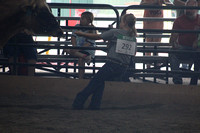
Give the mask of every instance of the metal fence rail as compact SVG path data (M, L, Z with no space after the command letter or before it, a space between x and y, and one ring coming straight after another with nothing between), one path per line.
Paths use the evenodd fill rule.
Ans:
M77 58L62 54L61 50L66 48L69 49L89 49L105 51L107 50L107 44L104 42L97 42L97 47L72 47L70 41L71 33L70 35L71 30L76 29L81 29L84 27L62 26L65 32L65 41L60 41L59 37L57 41L37 41L37 45L27 44L9 44L12 45L25 45L37 47L39 49L43 49L38 54L38 64L17 63L15 60L15 63L8 63L4 57L0 57L0 65L2 65L2 70L1 74L6 74L5 67L11 65L18 66L16 65L34 66L38 69L45 71L46 72L36 72L36 76L53 76L68 77L77 78L77 70L83 67L76 66ZM140 9L155 9L153 8L162 9L200 9L199 7L191 7L159 6L143 6L133 5L126 7L115 7L110 5L102 4L71 4L55 3L51 3L48 5L52 8L58 9L58 15L57 20L78 20L80 17L61 17L60 14L61 9L106 9L113 10L116 17L110 18L104 17L106 18L95 18L96 21L113 21L112 25L116 23L116 29L119 25L120 18L118 9L123 10L121 14L124 14L127 10ZM153 57L149 58L144 56L142 57L137 57L136 55L134 63L141 63L152 62L155 64L158 62L165 63L166 70L162 71L157 69L146 70L145 68L139 69L135 69L135 67L131 67L130 70L132 70L133 76L144 77L153 77L156 83L156 78L161 77L165 77L166 83L168 83L168 78L170 78L174 72L170 71L170 65L168 61L168 57ZM182 52L188 53L192 51L183 51L171 50L171 46L167 43L153 43L139 42L137 46L138 47L138 51L143 53L148 52L165 53ZM166 30L144 29L137 29L139 36L136 38L143 38L147 37L146 32L154 32L157 37L164 37L169 38L171 33L200 33L200 30ZM98 63L105 63L106 59L105 55L103 56L97 55L92 61L93 66L84 67L84 69L92 70L92 72L86 74L89 79L101 68L95 65ZM56 55L41 55L45 52L51 49L55 49L58 51ZM152 20L158 21L174 21L174 18L155 18ZM110 29L110 27L96 27L92 29L98 30L102 32ZM137 21L148 21L153 19L151 18L137 18ZM191 74L200 74L198 73L182 72L183 76L187 77ZM158 33L169 33L169 35L156 35ZM73 67L67 64L71 62L75 63ZM73 69L73 72L69 72L68 69ZM85 27L89 29L91 27ZM150 74L144 74L148 72ZM66 70L61 70L63 68Z

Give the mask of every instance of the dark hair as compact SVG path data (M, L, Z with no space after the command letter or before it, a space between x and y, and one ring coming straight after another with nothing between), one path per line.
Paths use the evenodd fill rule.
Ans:
M92 12L86 11L82 13L81 16L82 17L84 17L88 20L92 27L95 27L93 24L94 17ZM96 30L89 30L88 33L96 33Z
M130 36L136 36L137 34L136 27L135 29L136 17L132 14L127 14L123 15L121 19L123 19L121 21L125 22L128 26L130 28L129 33Z
M93 22L94 18L93 13L89 12L90 11L86 11L82 13L81 16L81 17L85 17L89 22L89 24L90 22L92 26L93 24Z

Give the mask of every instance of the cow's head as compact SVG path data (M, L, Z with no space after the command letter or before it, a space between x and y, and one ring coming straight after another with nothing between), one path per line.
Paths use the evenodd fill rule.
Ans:
M63 33L56 19L52 14L45 0L0 0L1 4L0 5L0 13L1 11L0 20L0 49L3 47L10 38L19 32L25 30L25 29L35 34L40 34L50 36L61 36Z
M25 24L25 28L26 28L30 31L36 34L40 34L56 36L61 36L63 33L58 23L55 18L51 12L50 8L48 6L45 1L46 0L26 0L30 2L27 3L27 5L22 5L22 10L25 14L24 19L23 19Z

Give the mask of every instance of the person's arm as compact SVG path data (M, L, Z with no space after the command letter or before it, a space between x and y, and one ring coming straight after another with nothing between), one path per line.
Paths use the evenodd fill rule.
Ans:
M73 54L74 53L78 50L76 49L64 49L64 52ZM74 36L72 36L71 39L72 46L75 47L76 45L76 37Z
M71 37L71 42L73 46L76 46L76 37L74 36Z
M160 5L164 4L169 5L173 5L173 3L169 0L142 0L140 4L141 5Z
M173 48L178 48L178 44L177 39L178 41L178 35L180 34L176 33L172 33L170 37L170 44L172 47Z
M82 36L87 38L90 39L94 40L98 40L102 39L100 35L99 34L87 33L79 31L76 31L75 34L79 35L77 36Z
M178 33L174 32L176 33L171 33L170 40L169 41L173 49L174 48L179 48L179 44L178 41L180 33ZM172 30L179 30L183 29L181 23L183 21L185 21L179 17L177 18L176 18L173 24Z
M196 39L195 40L193 43L192 47L196 49L198 48L198 38Z
M151 5L155 4L155 2L151 0L142 0L140 4L141 5ZM156 3L157 3L157 2L156 1Z
M146 3L145 4L146 0L141 0L140 5L145 5Z
M185 6L185 2L184 2L180 0L174 0L174 2L173 2L175 6Z
M198 6L200 6L200 0L196 1L198 2Z
M163 0L163 4L166 4L167 6L174 5L170 0Z

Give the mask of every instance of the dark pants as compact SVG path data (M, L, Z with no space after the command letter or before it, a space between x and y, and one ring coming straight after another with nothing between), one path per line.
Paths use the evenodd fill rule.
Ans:
M199 72L200 68L200 54L198 53L171 53L169 57L170 57L170 63L172 72L173 71L182 71L179 68L180 62L181 64L180 60L192 60L194 63L194 70L195 72ZM173 76L173 80L174 84L182 84L182 78L181 74L178 74L174 73ZM198 81L199 75L193 74L195 75L191 75L191 78L190 85L197 85Z
M105 83L105 81L107 81L111 79L116 77L117 76L122 76L125 71L126 71L126 67L114 63L108 62L107 61L104 65L97 73L89 83L82 91L78 93L73 103L73 108L76 109L82 109L86 100L87 100L90 95L92 95L92 98L89 107L89 109L99 109L101 104L101 100L102 100Z

